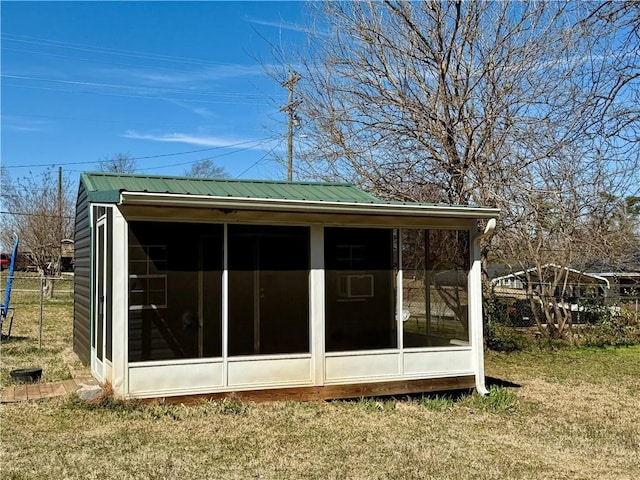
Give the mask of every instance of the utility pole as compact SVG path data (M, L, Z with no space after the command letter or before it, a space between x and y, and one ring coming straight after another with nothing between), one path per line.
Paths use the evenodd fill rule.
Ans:
M289 90L288 103L280 108L280 112L287 112L288 116L288 131L287 138L288 142L287 147L287 180L292 182L293 170L293 137L294 123L296 122L295 109L301 104L300 100L294 100L294 88L296 84L301 78L297 72L291 71L288 80L287 80L281 84Z
M58 219L57 225L58 255L57 263L58 275L61 275L62 248L62 230L63 232L62 223L62 168L63 167L59 166L58 171L58 197L57 201Z

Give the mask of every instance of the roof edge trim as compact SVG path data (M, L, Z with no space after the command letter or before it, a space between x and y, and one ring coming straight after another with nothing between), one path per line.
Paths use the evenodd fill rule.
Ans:
M316 213L343 213L367 215L389 215L445 217L450 216L461 218L498 218L500 211L494 208L440 205L346 202L318 201L283 199L224 197L201 195L164 194L122 191L120 195L119 205L167 206L249 210L266 210L289 211Z

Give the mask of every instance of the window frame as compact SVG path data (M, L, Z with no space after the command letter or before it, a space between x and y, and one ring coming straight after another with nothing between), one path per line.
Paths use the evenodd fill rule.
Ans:
M129 273L128 277L129 281L128 289L129 297L129 310L150 310L167 309L167 303L168 292L167 281L167 272L166 267L168 259L167 251L169 247L165 244L142 244L135 246L145 250L145 260L132 260L129 258L128 263ZM149 250L153 248L159 248L164 250L165 254L163 261L165 264L165 269L160 272L164 273L149 273L150 269L150 263L154 261L150 257ZM136 280L139 279L146 280L147 288L150 284L150 280L159 279L163 279L163 288L160 290L151 290L150 288L134 290L131 286L131 280ZM146 267L146 274L134 274L130 273L132 263L144 263ZM157 304L148 302L149 296L152 293L162 292L164 299L163 304ZM146 296L147 303L137 304L130 303L133 292L140 293Z

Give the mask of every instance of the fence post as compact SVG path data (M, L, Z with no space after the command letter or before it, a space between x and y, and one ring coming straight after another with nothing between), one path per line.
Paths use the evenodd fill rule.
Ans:
M44 285L45 283L44 276L41 276L41 280L40 301L40 308L39 331L39 348L41 349L42 348L43 326L43 314L44 292Z

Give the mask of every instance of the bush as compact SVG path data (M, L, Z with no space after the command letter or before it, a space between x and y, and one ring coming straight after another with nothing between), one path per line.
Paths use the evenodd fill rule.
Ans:
M509 352L522 350L528 347L529 341L525 335L514 328L517 324L514 320L519 313L517 305L506 303L504 300L492 295L486 302L484 306L488 319L485 330L486 347L494 351Z
M486 331L486 347L494 351L509 352L518 351L527 349L529 347L530 343L529 339L521 332L510 326L495 322L489 322Z
M626 346L640 344L640 326L631 315L627 316L623 314L620 315L610 316L605 320L600 323L593 325L585 325L580 331L575 343L580 346L600 347L609 346Z
M603 298L592 295L567 300L573 306L571 314L573 326L566 338L552 338L543 330L534 337L514 327L531 325L533 321L533 314L529 300L510 300L493 296L486 301L485 310L489 319L485 331L487 349L503 352L511 352L529 349L552 350L577 346L601 347L606 346L624 346L640 344L640 324L636 319L635 312L615 309L605 303Z

